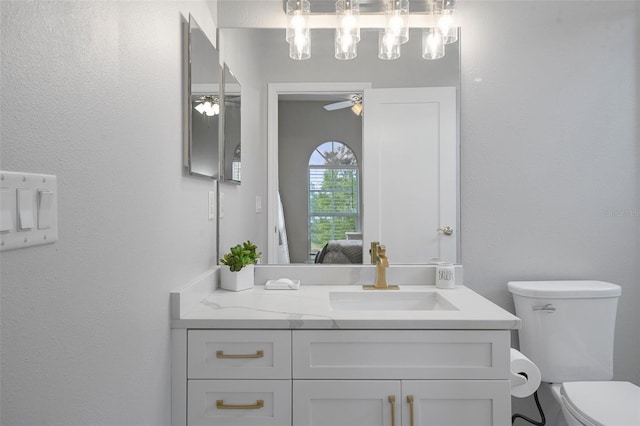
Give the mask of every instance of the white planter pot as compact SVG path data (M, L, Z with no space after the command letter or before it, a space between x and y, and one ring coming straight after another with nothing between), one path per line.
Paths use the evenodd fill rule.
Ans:
M249 289L254 286L254 265L248 265L244 267L238 272L231 272L228 266L224 265L221 265L221 288L226 290L235 291L240 291Z

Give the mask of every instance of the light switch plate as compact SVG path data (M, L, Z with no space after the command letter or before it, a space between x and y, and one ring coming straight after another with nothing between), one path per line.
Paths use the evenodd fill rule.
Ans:
M53 175L0 171L0 185L2 192L0 211L2 211L2 232L0 232L0 251L8 250L52 243L58 240L57 223L57 178Z

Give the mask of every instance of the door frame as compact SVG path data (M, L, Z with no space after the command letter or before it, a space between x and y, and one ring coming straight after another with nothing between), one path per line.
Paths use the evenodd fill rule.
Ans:
M279 168L278 163L278 101L280 95L293 94L311 94L346 93L361 92L372 87L371 82L298 82L294 83L268 83L267 113L267 232L267 264L278 264L278 199L277 195L279 186L278 177Z

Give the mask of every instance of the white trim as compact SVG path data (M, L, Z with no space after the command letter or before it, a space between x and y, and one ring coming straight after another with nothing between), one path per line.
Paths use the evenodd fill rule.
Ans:
M278 264L278 240L277 235L278 201L277 197L278 189L278 96L282 94L296 94L300 93L311 94L336 93L347 93L360 92L371 88L372 84L367 82L337 83L317 82L300 82L296 83L268 83L267 118L267 196L267 264Z

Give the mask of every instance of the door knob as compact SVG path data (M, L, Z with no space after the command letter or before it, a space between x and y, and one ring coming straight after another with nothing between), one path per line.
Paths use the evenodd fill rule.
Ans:
M438 228L437 231L442 231L444 235L446 235L448 236L453 234L453 228L450 226L446 226L442 228Z

